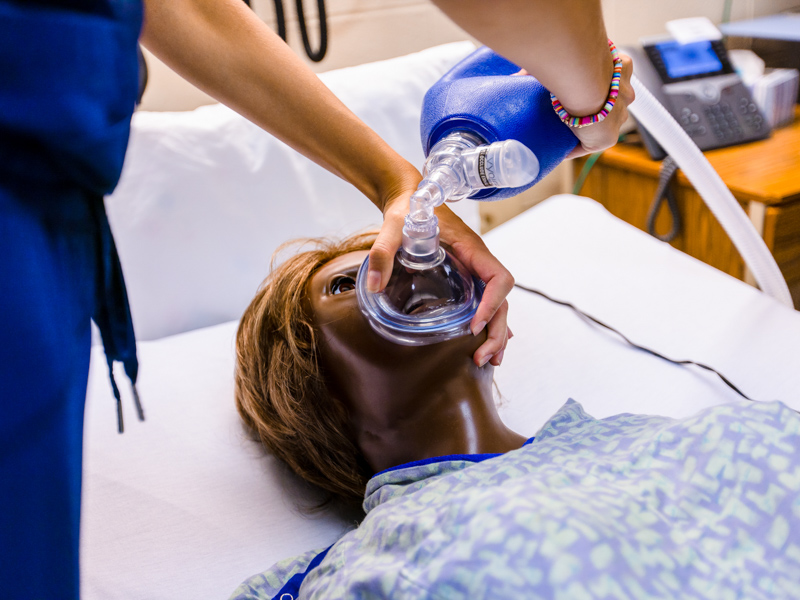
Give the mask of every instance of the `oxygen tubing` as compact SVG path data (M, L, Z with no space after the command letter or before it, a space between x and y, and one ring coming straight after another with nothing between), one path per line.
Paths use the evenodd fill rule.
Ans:
M787 284L773 256L738 202L697 146L669 113L634 75L631 80L637 99L627 108L656 139L669 155L673 157L728 235L749 269L761 290L781 303L793 309L793 303Z

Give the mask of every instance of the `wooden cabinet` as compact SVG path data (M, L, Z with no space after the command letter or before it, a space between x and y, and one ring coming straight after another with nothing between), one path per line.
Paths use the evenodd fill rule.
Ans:
M753 221L779 265L790 287L796 308L800 308L800 107L793 124L775 131L769 139L729 148L707 151L706 156ZM645 149L637 143L621 143L603 153L588 175L580 193L597 200L616 216L644 230L649 209L656 190L661 163L650 159ZM741 258L724 231L680 171L673 186L683 222L683 231L670 243L675 247L729 274L752 283ZM667 233L671 225L665 202L656 220L656 232ZM586 159L580 159L575 171L579 172Z

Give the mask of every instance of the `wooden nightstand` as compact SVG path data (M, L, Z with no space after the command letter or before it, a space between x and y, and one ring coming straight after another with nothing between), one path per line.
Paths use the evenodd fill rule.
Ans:
M796 308L800 308L800 107L797 107L794 124L776 130L769 139L738 146L709 151L704 153L736 198L741 203L776 259L790 287ZM580 194L596 199L616 216L642 229L646 230L646 218L655 193L661 162L651 160L645 149L639 144L620 143L604 152L588 175ZM683 231L670 243L675 247L737 278L749 281L743 262L724 231L680 171L674 188L683 221ZM656 221L656 231L666 233L671 226L665 202ZM579 159L575 172L579 171L586 159Z

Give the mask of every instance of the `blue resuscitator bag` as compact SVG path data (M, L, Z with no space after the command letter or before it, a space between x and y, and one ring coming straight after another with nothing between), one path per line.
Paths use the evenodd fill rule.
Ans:
M421 137L426 157L437 142L454 131L466 131L480 137L488 143L511 139L521 142L535 154L539 162L540 170L536 178L525 186L514 188L493 188L480 190L469 197L473 199L494 201L514 196L535 184L562 162L578 142L570 128L560 120L551 105L550 92L532 76L510 76L520 71L520 67L502 57L487 47L481 47L453 67L426 93L423 103L421 119Z

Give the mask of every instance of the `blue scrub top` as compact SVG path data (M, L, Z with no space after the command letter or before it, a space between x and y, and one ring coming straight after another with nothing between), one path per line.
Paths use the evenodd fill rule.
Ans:
M94 319L101 331L108 361L121 360L129 377L135 382L138 369L132 325L122 273L102 203L104 195L112 192L120 177L138 90L138 66L137 46L143 18L142 0L0 0L0 55L2 62L0 89L0 186L58 230L93 228L97 248Z
M120 264L104 209L103 196L113 190L121 173L138 86L137 44L142 22L142 0L0 0L0 491L0 597L21 600L45 598L79 599L79 527L83 415L90 347L90 316L100 328L108 362L120 361L134 383L138 368L133 330Z
M80 187L99 196L113 191L121 172L138 85L137 43L142 23L141 0L28 0L16 1L0 0L0 56L13 58L3 62L0 90L0 148L3 180L46 180Z

